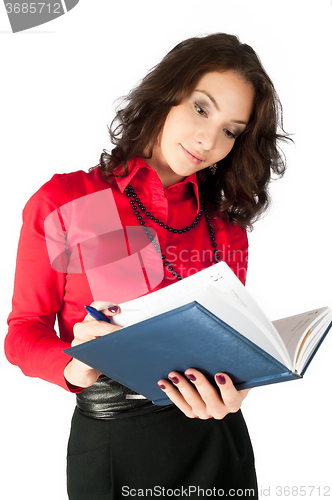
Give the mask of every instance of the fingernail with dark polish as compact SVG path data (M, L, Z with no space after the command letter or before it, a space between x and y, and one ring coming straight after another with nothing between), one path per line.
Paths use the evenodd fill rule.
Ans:
M159 384L158 385L162 390L166 389L166 386L162 384L157 383Z
M119 309L117 305L113 305L113 306L108 307L108 310L113 313L116 313L118 310Z
M224 376L222 375L216 375L217 382L221 385L224 385L226 382L226 380Z
M174 376L175 377L168 377L174 384L178 384L179 383L179 379L178 378Z
M196 381L196 379L195 375L191 374L186 374L186 377L191 381Z

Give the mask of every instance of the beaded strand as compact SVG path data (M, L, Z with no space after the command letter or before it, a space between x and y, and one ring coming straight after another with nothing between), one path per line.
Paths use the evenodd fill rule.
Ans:
M204 201L200 199L201 208L194 220L190 225L180 229L173 228L158 219L149 212L139 198L133 187L130 184L124 189L129 199L130 204L136 216L139 223L140 224L156 250L161 256L164 265L172 274L175 277L179 280L183 279L183 277L175 271L172 265L166 260L166 256L161 250L160 246L154 238L142 217L141 213L167 231L179 234L185 233L196 227L201 218L203 213L204 213L209 232L210 240L216 262L216 263L220 262L220 259L214 234L209 215L204 205Z

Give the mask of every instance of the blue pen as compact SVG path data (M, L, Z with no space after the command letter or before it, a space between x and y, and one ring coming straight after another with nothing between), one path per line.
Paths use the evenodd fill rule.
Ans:
M111 323L111 320L104 314L93 307L91 306L84 306L87 313L91 315L95 320L102 321L106 322Z

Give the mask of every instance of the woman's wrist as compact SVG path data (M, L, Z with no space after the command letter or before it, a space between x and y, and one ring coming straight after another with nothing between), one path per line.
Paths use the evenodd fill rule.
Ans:
M66 366L64 370L64 377L66 381L68 387L72 392L76 392L78 389L82 389L82 387L74 377L73 378L72 372L73 358Z
M72 360L70 360L68 364L66 366L64 370L64 377L65 379L69 389L73 389L78 388L80 387L72 383L71 369L72 365Z
M72 359L66 366L64 370L64 377L67 383L75 389L83 389L89 387L94 384L99 377L101 373L94 369L89 367L83 363L74 359Z

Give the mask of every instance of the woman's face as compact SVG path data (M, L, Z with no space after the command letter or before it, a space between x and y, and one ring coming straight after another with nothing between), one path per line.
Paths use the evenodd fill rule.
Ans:
M164 186L166 187L182 180L187 176L210 166L225 157L231 150L237 137L246 127L252 111L254 99L254 90L251 84L246 83L235 71L227 71L222 73L216 72L207 73L199 81L191 95L183 100L181 104L172 108L167 117L157 142L154 147L152 158L147 162L158 174Z

